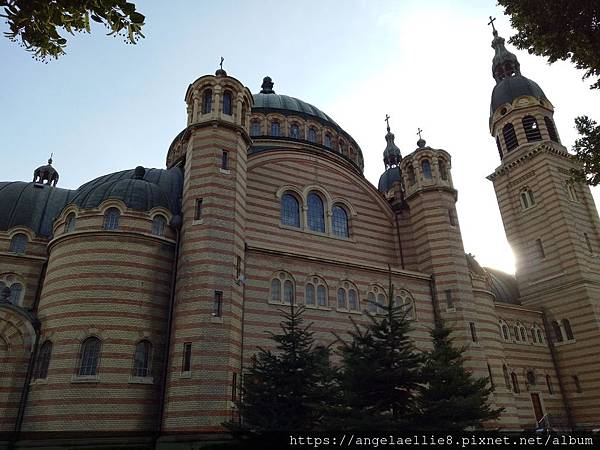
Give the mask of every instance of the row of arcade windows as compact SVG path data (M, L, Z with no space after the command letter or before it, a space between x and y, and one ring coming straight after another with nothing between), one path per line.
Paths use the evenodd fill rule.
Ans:
M119 228L120 218L120 211L116 208L108 208L104 215L103 228L105 230L116 230ZM151 234L158 236L164 236L165 231L167 224L167 219L161 215L155 215L152 221ZM70 213L67 217L65 225L65 232L75 231L75 213Z
M9 281L5 276L0 282L0 299L2 299L4 295L8 294L8 298L5 299L10 303L16 306L20 306L23 295L23 284L17 281ZM9 290L5 292L6 288Z
M522 120L522 124L527 142L541 141L542 139L541 133L536 119L532 115L527 115ZM507 123L502 130L502 135L507 152L514 150L519 144L514 125L511 123ZM544 120L549 137L552 141L559 142L557 133L553 121L545 115ZM501 159L503 156L502 148L500 144L499 136L496 136L496 142Z
M101 352L101 342L99 338L92 336L84 340L81 345L77 370L77 376L97 376L99 363ZM134 377L147 377L151 376L152 357L152 344L147 340L141 340L135 346L133 358L133 363L131 375ZM47 379L52 353L53 343L47 339L41 346L37 357L33 372L33 379Z
M292 123L289 128L288 137L304 140L305 139L311 143L318 144L317 129L314 127L309 127L306 134L306 138L304 137L299 124L295 123ZM283 137L284 135L281 129L280 121L275 120L270 123L268 136ZM252 137L262 136L263 134L261 127L261 122L257 120L251 121L250 133ZM324 133L322 145L328 148L333 148L333 143L332 136L328 133ZM345 142L340 141L339 145L340 153L345 147Z
M322 197L314 192L310 192L307 198L307 223L306 225L309 230L322 233L326 233L325 214L325 203ZM282 196L281 202L280 219L282 225L300 228L302 227L300 209L300 202L295 194L288 192ZM346 209L343 205L337 203L332 206L331 215L331 233L335 236L349 238L349 224L348 213Z
M227 90L223 92L222 101L222 110L223 114L229 115L233 115L233 96L231 92ZM207 89L203 92L202 101L202 114L209 114L212 110L213 98L213 94L212 89ZM242 105L242 121L246 120L245 119L245 105Z
M551 322L551 324L554 334L556 342L574 341L575 340L572 328L569 319L562 319L560 322L555 320Z
M504 341L510 342L512 338L517 343L528 343L530 338L532 343L537 344L544 344L544 336L542 330L535 324L528 332L525 326L521 324L514 325L511 333L509 326L505 322L501 321L500 324L500 329L501 335Z
M309 308L331 308L334 304L337 310L361 312L361 301L359 297L359 291L353 283L346 281L342 282L336 292L336 302L330 302L327 285L321 277L313 276L304 286L304 305ZM279 304L290 305L296 302L295 283L291 276L285 272L280 272L271 279L269 302ZM386 314L385 308L388 303L386 294L378 286L372 286L369 291L365 302L365 311L371 314ZM402 288L394 298L393 306L402 307L406 314L407 319L412 320L416 319L414 300L411 294Z
M513 371L509 372L507 366L503 364L503 373L506 389L509 391L517 394L521 392L521 391L517 374ZM538 378L533 370L528 370L526 373L526 384L529 386L534 387L538 385ZM553 395L555 392L553 383L550 375L544 375L545 382L548 394ZM583 389L579 377L573 374L572 379L573 385L577 393L582 393Z
M432 170L430 161L426 158L423 158L420 163L421 167L421 171L425 180L432 180L433 178ZM448 171L446 162L440 158L438 161L438 167L440 178L445 181L449 180L448 179ZM408 181L411 186L416 183L416 174L413 166L409 165L407 170L408 172Z

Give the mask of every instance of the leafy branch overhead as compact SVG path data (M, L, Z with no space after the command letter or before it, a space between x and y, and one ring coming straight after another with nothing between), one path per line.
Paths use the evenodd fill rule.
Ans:
M139 39L144 37L141 31L146 17L137 11L135 4L122 0L0 0L0 6L3 10L1 16L5 18L10 31L4 33L11 41L17 42L28 51L32 52L36 59L44 61L50 58L57 58L65 53L67 39L59 31L65 31L73 36L77 32L91 32L91 21L102 24L109 30L108 35L122 36L126 43L135 44Z

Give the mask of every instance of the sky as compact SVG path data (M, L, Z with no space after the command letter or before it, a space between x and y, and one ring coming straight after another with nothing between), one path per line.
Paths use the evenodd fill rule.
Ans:
M302 0L256 0L184 1L137 0L137 9L146 16L145 37L136 45L126 45L121 38L106 37L106 30L95 23L91 34L65 35L68 39L67 54L46 64L35 60L19 46L0 36L0 60L3 68L0 89L0 181L31 180L33 171L54 153L54 165L60 174L59 187L74 189L99 175L140 166L164 168L168 146L186 124L185 92L189 84L203 74L214 73L222 55L226 71L257 93L264 76L272 76L275 92L300 98L327 113L358 142L365 158L365 177L376 186L383 171L382 153L385 147L385 115L389 113L391 129L404 156L415 150L419 126L428 145L448 151L452 156L452 176L458 195L457 209L465 251L474 254L481 264L514 273L514 258L505 236L492 184L486 178L500 163L494 139L489 135L489 103L493 85L490 15L497 17L496 27L506 40L514 33L502 9L492 0ZM563 144L570 149L577 135L572 121L576 116L586 114L600 121L600 91L589 91L589 83L568 61L548 65L544 59L507 46L520 60L522 74L538 83L555 107L555 121ZM600 188L592 188L596 204L600 204Z

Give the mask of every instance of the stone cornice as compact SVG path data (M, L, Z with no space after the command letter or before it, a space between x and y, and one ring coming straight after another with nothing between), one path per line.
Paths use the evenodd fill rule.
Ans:
M494 181L497 177L508 174L511 170L523 164L537 155L543 153L547 153L570 160L571 156L561 145L562 149L546 142L535 145L529 144L516 151L522 153L517 157L509 161L503 163L491 174L486 177L489 181Z

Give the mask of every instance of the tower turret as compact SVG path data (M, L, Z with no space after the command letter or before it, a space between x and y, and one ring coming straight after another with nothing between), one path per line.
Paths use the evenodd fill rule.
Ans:
M378 185L379 191L387 195L396 184L400 183L401 177L399 167L399 165L402 159L401 151L394 142L395 136L390 130L389 121L390 117L386 114L387 132L385 139L387 144L383 154L383 162L384 160L385 171L380 178Z

